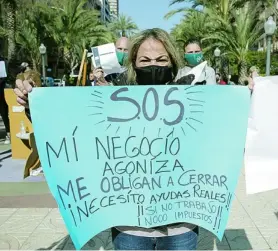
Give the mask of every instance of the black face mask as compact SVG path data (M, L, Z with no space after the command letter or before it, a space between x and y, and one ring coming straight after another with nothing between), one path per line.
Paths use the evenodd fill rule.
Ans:
M137 77L136 81L138 85L163 85L173 80L172 67L166 66L161 66L149 65L151 66L141 67L136 67L135 70Z

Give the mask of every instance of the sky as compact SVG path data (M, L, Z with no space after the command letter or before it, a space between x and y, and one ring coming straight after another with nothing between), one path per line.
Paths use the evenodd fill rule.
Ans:
M169 7L170 0L119 0L119 10L120 14L123 14L131 17L135 23L136 23L140 30L145 29L158 27L164 29L169 32L170 32L173 27L178 24L182 17L180 13L175 15L168 20L164 20L164 15L168 13L171 10L176 9L190 5L184 3L182 4L176 4L173 6Z

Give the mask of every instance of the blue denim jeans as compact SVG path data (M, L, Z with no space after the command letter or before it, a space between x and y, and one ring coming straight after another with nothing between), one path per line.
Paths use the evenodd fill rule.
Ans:
M112 231L112 237L115 250L196 250L197 248L198 231L195 230L187 232L183 234L173 236L159 237L155 238L147 237L136 236L127 234L120 232L114 228Z

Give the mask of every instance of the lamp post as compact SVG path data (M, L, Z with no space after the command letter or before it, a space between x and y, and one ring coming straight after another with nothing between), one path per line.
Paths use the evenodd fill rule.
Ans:
M271 56L271 43L272 37L276 29L276 23L274 21L272 16L270 16L267 21L264 25L265 32L267 40L267 51L266 68L266 76L269 76L270 74Z
M45 87L46 85L46 80L45 65L45 61L46 47L45 48L44 44L41 44L39 48L40 53L42 58L42 67L43 79L43 83Z
M216 73L219 73L219 61L221 53L221 51L218 47L214 50L214 54L216 62Z

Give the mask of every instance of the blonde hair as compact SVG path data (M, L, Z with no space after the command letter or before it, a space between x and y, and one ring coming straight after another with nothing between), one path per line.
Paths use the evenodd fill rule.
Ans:
M249 74L252 74L255 70L258 74L259 73L259 69L255 66L252 66L249 70Z
M166 50L169 55L170 60L173 68L173 79L175 78L181 65L181 60L179 55L175 48L176 48L175 44L174 43L167 32L161 29L157 28L152 28L154 29L149 29L145 30L138 34L134 36L131 42L129 50L129 55L127 64L128 72L128 82L132 84L136 84L136 73L134 69L136 66L136 60L138 51L142 43L148 39L151 38L158 41L162 43Z

